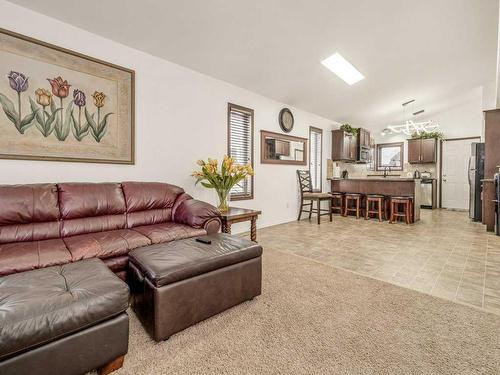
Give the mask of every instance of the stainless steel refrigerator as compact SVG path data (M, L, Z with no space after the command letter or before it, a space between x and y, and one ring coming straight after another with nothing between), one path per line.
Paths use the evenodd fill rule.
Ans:
M468 173L470 190L469 209L469 217L475 221L482 221L482 215L481 188L482 184L481 180L484 179L484 157L485 143L477 143L475 142L471 144L471 155L469 159Z

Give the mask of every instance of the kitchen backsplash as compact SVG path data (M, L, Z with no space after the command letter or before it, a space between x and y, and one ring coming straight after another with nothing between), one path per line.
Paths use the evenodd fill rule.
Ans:
M368 170L366 164L360 164L340 162L334 162L328 158L327 163L327 178L339 177L343 170L347 170L349 174L349 177L366 177L369 175L384 175L383 171ZM432 178L437 178L437 173L436 164L422 164L418 165L414 164L404 163L403 167L403 171L391 171L390 175L401 175L401 177L413 177L414 172L417 170L421 172L430 172Z

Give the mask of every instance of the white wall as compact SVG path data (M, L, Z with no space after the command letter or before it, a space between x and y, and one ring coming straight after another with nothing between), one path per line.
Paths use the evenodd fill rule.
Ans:
M241 207L261 209L263 213L258 222L260 227L295 220L298 208L298 189L294 166L260 165L260 129L280 132L277 117L280 110L285 105L248 91L98 36L48 17L0 0L0 27L86 54L103 60L134 69L136 74L136 164L132 166L106 165L100 164L9 160L0 160L0 184L47 182L84 181L92 182L133 180L164 181L182 186L187 192L200 199L216 203L215 193L200 187L194 187L194 181L190 174L195 167L195 160L210 157L220 159L227 150L227 103L230 102L255 109L255 200L236 202ZM329 132L335 123L307 112L292 108L295 119L295 127L291 134L308 138L309 125L324 129L323 154L325 159L330 154L331 138ZM323 189L327 188L326 181L326 162L323 162Z

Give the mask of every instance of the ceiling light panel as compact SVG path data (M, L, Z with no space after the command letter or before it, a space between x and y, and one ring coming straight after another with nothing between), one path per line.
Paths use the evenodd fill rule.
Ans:
M341 55L337 52L320 62L323 65L347 83L347 84L352 85L364 79L365 77L348 61Z

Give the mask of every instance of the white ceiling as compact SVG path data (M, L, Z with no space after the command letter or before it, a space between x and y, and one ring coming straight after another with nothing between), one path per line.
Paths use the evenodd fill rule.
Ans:
M498 0L253 0L187 0L181 1L135 0L90 0L69 2L61 0L9 0L15 3L111 39L294 106L340 122L346 121L374 129L402 119L401 103L409 99L417 99L415 110L426 108L426 115L445 109L451 98L495 80L498 12ZM352 86L346 84L321 65L320 61L338 51L358 68L366 79Z

